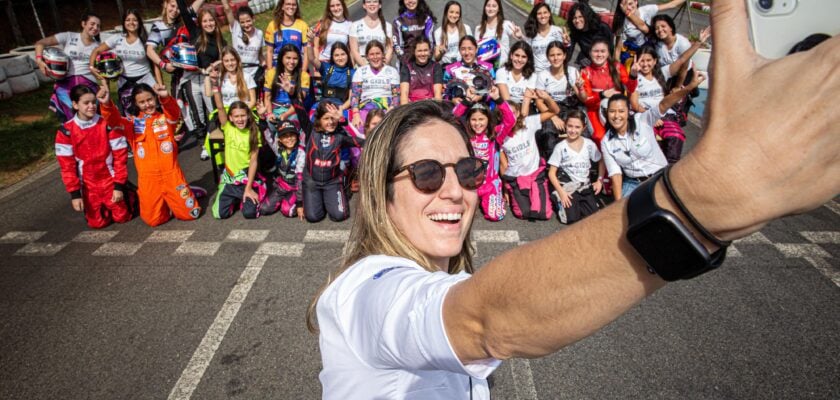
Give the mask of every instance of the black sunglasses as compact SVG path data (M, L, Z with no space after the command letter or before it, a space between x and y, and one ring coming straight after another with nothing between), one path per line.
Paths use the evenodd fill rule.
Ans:
M487 162L479 158L473 157L461 158L457 163L451 163L443 164L435 160L428 159L420 160L402 167L392 174L392 179L403 171L408 170L413 185L420 191L424 193L433 193L438 191L442 186L444 182L446 174L445 167L453 167L460 185L467 190L474 190L484 183L487 165Z

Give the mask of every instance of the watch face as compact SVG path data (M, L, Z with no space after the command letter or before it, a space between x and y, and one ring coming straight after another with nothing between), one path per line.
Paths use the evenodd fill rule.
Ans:
M645 220L638 224L630 227L627 234L627 239L647 263L659 275L665 280L670 281L696 275L695 271L701 271L708 268L708 252L678 220L672 214L662 211L658 211Z

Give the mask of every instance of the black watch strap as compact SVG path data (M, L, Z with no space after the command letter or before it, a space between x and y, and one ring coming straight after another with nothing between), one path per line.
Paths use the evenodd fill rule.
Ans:
M656 183L662 178L664 170L660 170L649 179L643 183L632 192L628 199L627 212L629 225L631 228L642 223L651 216L657 213L666 213L674 216L674 220L679 221L684 226L679 218L672 213L659 207L656 202L655 193ZM683 268L676 279L688 279L692 278L719 267L725 259L727 247L723 246L716 251L710 254L706 251L706 261L704 266ZM661 276L664 275L657 273L657 266L646 259L648 266L648 270ZM695 237L684 239L699 242L699 240ZM649 240L655 240L658 238L649 238ZM705 250L705 246L701 247Z

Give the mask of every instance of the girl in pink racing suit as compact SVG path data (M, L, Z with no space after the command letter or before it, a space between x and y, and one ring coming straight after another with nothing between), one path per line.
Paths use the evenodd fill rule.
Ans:
M466 121L465 125L475 156L487 161L487 171L484 182L477 190L485 219L496 222L503 219L506 213L506 208L504 203L503 186L499 173L500 165L500 149L496 139L497 136L504 137L509 135L516 121L514 114L506 102L499 102L500 94L497 87L493 86L489 93L490 98L497 103L497 109L501 116L501 122L497 124L488 106L479 100L483 97L473 93L472 89L468 90L468 100L461 102L454 107L453 114L459 118L465 115Z

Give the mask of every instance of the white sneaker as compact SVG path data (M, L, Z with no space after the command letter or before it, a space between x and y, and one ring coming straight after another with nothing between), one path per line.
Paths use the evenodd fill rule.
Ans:
M202 149L201 153L200 154L200 159L203 161L205 161L209 159L210 158L209 154L206 149Z

